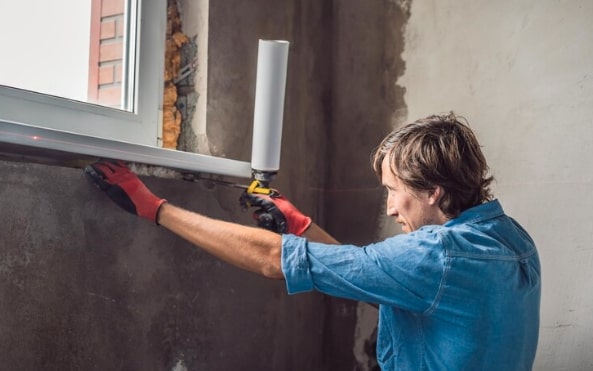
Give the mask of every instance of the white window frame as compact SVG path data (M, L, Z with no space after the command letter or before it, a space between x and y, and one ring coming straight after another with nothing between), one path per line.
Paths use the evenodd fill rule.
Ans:
M135 112L128 112L33 92L8 87L0 86L0 142L36 147L161 166L191 171L245 178L251 178L251 164L247 162L161 148L159 142L162 131L162 113L166 20L166 0L139 0L137 21L140 31L136 45L139 49L139 56L136 60L137 73L135 95Z

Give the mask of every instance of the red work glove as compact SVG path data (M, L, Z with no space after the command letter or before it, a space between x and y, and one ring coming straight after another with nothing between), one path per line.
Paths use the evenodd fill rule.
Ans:
M253 207L259 207L253 214L258 226L278 233L288 233L300 236L305 232L312 222L310 217L304 215L284 197L275 191L268 195L257 193L250 193L245 190L240 199L240 203L244 208Z
M129 168L121 161L100 161L93 164L88 165L84 170L86 174L98 188L105 192L118 206L131 213L148 219L158 224L157 219L158 212L161 206L167 200L155 196Z

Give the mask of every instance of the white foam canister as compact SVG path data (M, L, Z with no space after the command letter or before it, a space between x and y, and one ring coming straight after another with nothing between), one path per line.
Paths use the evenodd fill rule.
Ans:
M289 42L281 40L260 40L258 46L258 55L255 100L252 147L251 168L257 171L273 173L279 171L285 93Z

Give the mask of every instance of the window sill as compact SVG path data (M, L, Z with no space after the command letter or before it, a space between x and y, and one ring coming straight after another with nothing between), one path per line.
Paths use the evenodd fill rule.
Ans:
M94 158L107 158L158 166L194 173L204 173L237 178L251 178L251 164L247 162L205 155L147 146L110 140L61 131L0 120L0 151L4 157L15 159L31 159L36 162L55 164L69 164L79 168L79 163L88 162Z

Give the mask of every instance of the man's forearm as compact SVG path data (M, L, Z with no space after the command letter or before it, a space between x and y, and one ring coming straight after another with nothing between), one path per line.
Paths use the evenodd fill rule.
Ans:
M339 244L339 242L320 227L316 223L311 223L308 229L301 235L311 241L316 242L328 244Z
M280 279L284 278L281 268L281 235L259 228L249 227L233 223L212 219L202 215L179 208L169 203L165 203L161 206L158 216L158 223L169 230L220 259L240 268L271 278Z

